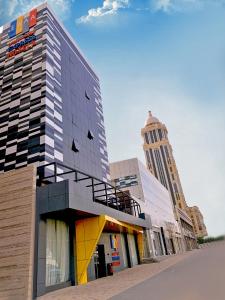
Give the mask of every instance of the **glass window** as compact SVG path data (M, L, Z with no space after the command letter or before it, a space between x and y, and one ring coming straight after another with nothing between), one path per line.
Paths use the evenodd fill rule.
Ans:
M157 142L157 137L156 132L157 131L153 130L154 141Z
M162 133L161 129L158 129L158 132L160 140L162 140Z
M47 231L46 238L46 286L49 286L65 282L69 280L69 232L68 225L64 222L59 220L47 219L46 224L46 233Z
M147 133L143 134L145 135L145 140L148 145L149 143L149 141Z
M121 245L123 257L124 265L125 268L129 266L128 265L127 253L125 239L123 232L120 236L121 236Z
M132 267L133 266L138 264L137 251L136 247L135 238L133 234L128 234L128 239L130 254L130 258L132 263Z

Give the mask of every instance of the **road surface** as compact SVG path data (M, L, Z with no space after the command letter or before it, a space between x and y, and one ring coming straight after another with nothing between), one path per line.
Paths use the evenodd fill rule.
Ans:
M156 275L110 298L112 300L225 300L225 242L219 242L195 252L194 254L189 256L185 259Z

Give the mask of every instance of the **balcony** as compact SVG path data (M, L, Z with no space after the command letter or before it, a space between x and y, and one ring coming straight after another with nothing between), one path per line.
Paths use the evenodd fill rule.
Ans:
M91 175L87 174L83 172L56 162L44 165L37 168L37 184L39 187L67 180L73 184L75 184L74 190L79 190L83 197L84 193L87 198L91 197L92 202L99 204L104 206L133 216L139 219L141 214L141 209L139 203L127 193L122 191L114 186L95 177ZM82 186L78 185L82 183Z

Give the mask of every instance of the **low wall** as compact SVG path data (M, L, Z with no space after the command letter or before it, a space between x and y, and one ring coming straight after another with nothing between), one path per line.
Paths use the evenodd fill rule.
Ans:
M0 300L28 300L32 299L33 283L33 271L34 249L35 212L36 186L36 171L35 166L30 166L0 174Z

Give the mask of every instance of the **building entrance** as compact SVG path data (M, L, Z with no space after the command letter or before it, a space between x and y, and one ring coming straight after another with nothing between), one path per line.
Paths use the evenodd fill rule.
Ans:
M106 275L106 267L105 252L105 248L103 244L98 244L100 245L97 245L98 264L97 265L97 278L105 277Z
M155 249L155 254L156 256L160 256L163 255L163 250L161 241L161 237L159 232L155 232L154 230L154 239L153 241Z

